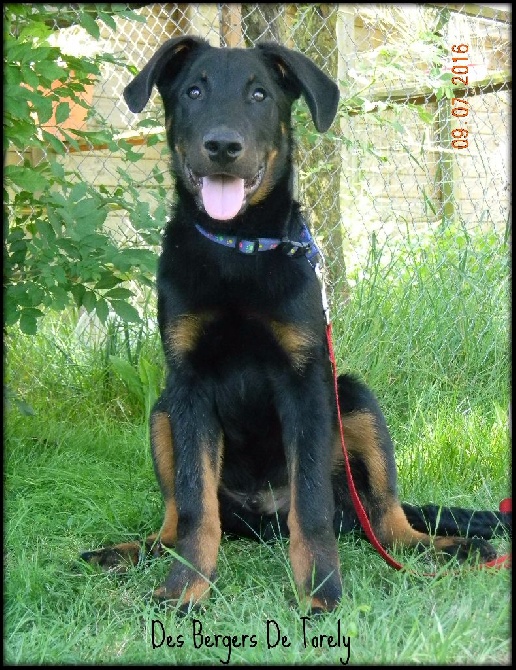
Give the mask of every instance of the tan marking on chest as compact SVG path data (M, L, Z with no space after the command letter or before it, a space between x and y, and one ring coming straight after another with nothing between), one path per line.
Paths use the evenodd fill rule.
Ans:
M313 350L316 340L313 333L308 332L294 325L281 323L277 321L271 321L270 326L274 336L283 350L286 352L290 359L294 368L299 371L302 371L313 354Z
M215 316L212 312L203 312L205 313L183 315L178 318L166 328L165 335L165 343L168 353L174 357L179 358L191 352L197 347L199 340L204 333L207 325L214 320Z

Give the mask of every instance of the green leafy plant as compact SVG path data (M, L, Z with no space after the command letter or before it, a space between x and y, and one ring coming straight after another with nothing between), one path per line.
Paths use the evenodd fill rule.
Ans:
M4 6L5 105L4 116L4 149L9 159L4 174L4 256L5 322L8 327L17 323L25 334L35 334L39 318L48 309L60 311L72 305L95 313L103 324L112 312L125 322L139 322L140 316L132 301L135 285L151 285L154 274L156 258L149 246L158 242L160 227L165 218L162 204L152 215L148 204L140 202L136 186L127 173L121 170L117 186L110 188L85 183L77 172L64 170L62 158L69 149L81 150L81 144L98 145L120 152L127 162L138 160L140 156L127 141L116 138L114 129L104 122L100 131L65 129L73 104L81 106L91 115L97 114L83 95L100 74L101 64L106 63L129 67L109 54L78 57L63 53L50 39L57 25L82 25L94 39L99 37L99 20L116 29L114 15L141 20L139 16L117 4L61 5L56 16L55 8L34 4L9 4ZM108 213L113 210L126 211L144 246L124 248L104 226ZM153 173L158 200L165 202L161 176ZM34 160L36 151L44 156L40 161Z
M157 365L151 362L141 355L136 368L128 361L123 358L111 355L109 358L112 369L117 377L124 383L130 392L135 398L145 409L145 417L148 422L152 408L159 395L162 386L163 370Z

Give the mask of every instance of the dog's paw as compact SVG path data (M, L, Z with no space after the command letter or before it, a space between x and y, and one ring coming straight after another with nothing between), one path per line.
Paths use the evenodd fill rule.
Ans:
M471 562L486 563L493 560L497 557L496 549L487 541L479 538L455 538L445 538L436 543L438 551L449 558L455 558L459 563Z
M140 562L141 554L141 547L139 543L126 543L90 551L85 551L80 554L81 559L92 565L96 565L106 571L119 574L123 574L131 567L136 565Z
M198 610L209 599L211 590L211 585L216 578L216 573L214 570L208 579L196 571L184 565L176 563L171 569L166 581L154 591L152 596L155 603L162 607L172 606L177 608L179 614L185 614L193 610Z

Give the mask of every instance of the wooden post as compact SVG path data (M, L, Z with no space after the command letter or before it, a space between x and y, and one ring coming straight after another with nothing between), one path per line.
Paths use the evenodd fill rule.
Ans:
M454 162L453 149L451 145L451 132L452 126L451 101L444 96L437 103L436 137L439 149L437 159L436 178L439 194L441 225L446 228L453 220L455 213L454 170ZM444 8L439 11L438 22L435 31L439 34L449 35L450 11ZM445 51L442 55L443 64L448 59L449 54Z
M342 265L341 279L343 280L342 287L343 292L347 295L349 290L345 275L346 225L353 229L356 211L352 205L356 197L356 192L360 187L357 178L357 158L347 147L343 141L341 151L341 161L339 195L339 202L340 224L333 235L335 248ZM336 27L338 52L337 71L337 78L341 95L345 89L341 82L347 79L348 63L354 48L355 41L354 14L354 5L339 4ZM341 137L351 137L350 117L346 114L342 114L339 120Z
M222 46L233 47L243 47L244 43L242 29L242 23L241 4L223 4L221 7L221 30Z
M216 4L210 3L200 3L198 4L189 4L185 6L187 8L186 17L189 24L189 33L197 35L207 40L213 46L220 47L220 21L218 8Z
M453 221L455 210L454 175L454 161L453 150L451 146L451 135L452 121L450 100L445 97L437 102L437 111L436 132L439 149L438 154L436 175L440 204L439 208L442 226L446 227Z

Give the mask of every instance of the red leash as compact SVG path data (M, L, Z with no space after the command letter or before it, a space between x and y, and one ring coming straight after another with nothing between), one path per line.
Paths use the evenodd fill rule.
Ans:
M335 393L337 404L337 412L341 441L344 457L345 466L348 485L353 504L362 527L371 544L388 564L397 570L405 570L406 568L392 557L379 542L372 528L365 510L358 495L354 482L351 470L348 453L345 445L344 434L338 397L338 377L335 353L334 353L331 322L328 317L327 322L327 339L330 359L332 367ZM506 554L491 561L478 565L479 568L511 568L511 554ZM512 511L512 504L511 499L505 499L500 504L500 512L506 512ZM423 576L435 576L435 573L422 573Z

